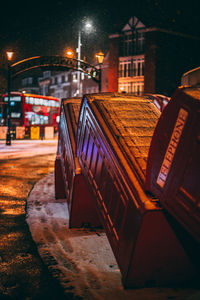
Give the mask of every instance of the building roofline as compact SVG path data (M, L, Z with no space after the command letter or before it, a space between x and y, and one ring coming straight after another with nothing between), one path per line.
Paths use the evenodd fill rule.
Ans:
M146 32L158 31L171 34L174 35L183 37L193 39L200 40L200 38L196 36L191 36L193 35L186 34L179 32L169 30L157 27L148 27L150 28L146 28L145 31Z
M110 40L112 38L117 38L121 36L121 34L117 33L109 35Z
M177 31L174 31L162 28L156 27L147 27L145 28L146 27L142 28L144 32L154 32L156 31L166 33L177 36L185 38L193 39L194 40L199 40L200 42L200 37L187 34L182 33ZM116 34L111 34L109 35L109 39L118 38L124 34L122 33L114 33Z

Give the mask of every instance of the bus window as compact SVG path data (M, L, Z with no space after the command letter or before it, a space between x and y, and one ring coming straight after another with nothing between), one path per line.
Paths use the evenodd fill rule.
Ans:
M11 101L10 104L10 108L11 118L20 118L21 116L21 102Z

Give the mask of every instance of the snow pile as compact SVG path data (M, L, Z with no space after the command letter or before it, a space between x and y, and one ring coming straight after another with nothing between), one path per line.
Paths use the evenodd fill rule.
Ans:
M121 281L121 275L118 266L114 257L105 233L101 230L77 229L69 229L68 224L69 216L66 201L62 199L55 200L54 193L54 174L49 174L35 185L29 196L27 204L27 221L33 238L37 245L39 253L52 274L57 279L64 288L66 294L75 296L87 300L111 300L115 299L120 300L161 300L173 298L174 299L186 299L191 300L200 299L200 293L193 289L150 288L131 290L124 290Z

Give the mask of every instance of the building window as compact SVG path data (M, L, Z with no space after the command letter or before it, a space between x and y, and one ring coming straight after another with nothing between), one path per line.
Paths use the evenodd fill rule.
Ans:
M137 76L137 64L135 60L133 63L133 76Z
M51 71L44 71L43 74L43 78L49 78L51 75Z
M25 86L26 86L27 82L27 79L25 78L23 79L22 80L22 85Z
M119 65L119 77L124 77L122 76L123 70L123 64L121 62Z
M144 51L144 32L138 32L137 45L137 52L139 53L143 53Z
M141 72L141 62L139 60L138 65L138 74L136 75L141 76L142 75Z
M58 86L59 85L61 85L62 81L62 76L58 76L57 79Z
M133 33L131 32L126 32L124 36L124 43L123 41L124 46L123 49L124 47L123 51L124 49L123 53L124 51L124 56L128 56L133 55Z
M73 74L73 82L77 82L77 74Z
M136 30L134 29L131 31L124 32L124 35L121 44L121 51L120 56L130 56L143 53L144 51L144 32L140 30Z
M131 77L131 61L122 61L124 62L120 62L119 67L119 77Z
M29 77L22 79L22 85L25 86L23 87L28 86L33 84L33 77Z
M120 61L119 66L119 77L123 78L128 77L144 76L144 58L136 58L138 59L134 59L127 61Z
M33 78L32 77L28 77L28 84L32 84L33 82Z
M131 87L131 82L127 82L127 83L120 84L119 88L119 92L131 93L132 92Z
M47 85L43 85L41 88L41 91L42 95L47 96L48 94L48 86Z
M69 95L68 91L65 91L64 93L64 97L67 98Z
M119 83L119 92L132 93L135 95L143 95L144 91L144 82L127 82L123 83Z

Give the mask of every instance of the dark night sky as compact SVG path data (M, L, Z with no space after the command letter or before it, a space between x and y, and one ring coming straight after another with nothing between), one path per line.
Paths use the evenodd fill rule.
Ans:
M90 19L93 23L96 31L87 35L82 33L83 51L83 55L88 53L88 49L92 49L94 52L99 50L106 51L108 34L117 32L125 25L131 16L135 15L147 26L152 25L189 33L200 35L200 16L199 1L192 0L188 1L168 0L117 0L113 1L97 0L74 0L68 1L64 0L46 1L47 0L18 1L7 1L1 9L0 24L0 51L3 52L8 47L12 47L15 51L15 60L17 60L37 55L54 54L62 54L63 49L69 45L75 49L77 46L77 30L84 18Z

